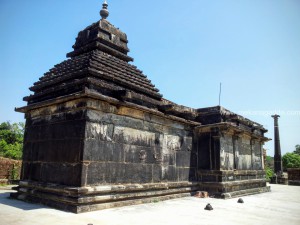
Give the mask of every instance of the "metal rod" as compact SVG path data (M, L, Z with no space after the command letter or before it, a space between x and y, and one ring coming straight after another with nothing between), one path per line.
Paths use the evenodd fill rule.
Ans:
M219 107L221 104L221 95L222 87L222 83L220 83L219 96Z

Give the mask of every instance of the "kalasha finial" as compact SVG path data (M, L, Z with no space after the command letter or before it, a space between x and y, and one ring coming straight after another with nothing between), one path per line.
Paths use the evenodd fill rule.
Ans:
M103 6L103 7L100 12L100 17L101 15L102 19L106 19L109 15L109 11L107 9L108 5L106 1L107 0L105 0L102 6Z
M277 119L281 116L276 114L271 116L272 117L276 120L279 120Z

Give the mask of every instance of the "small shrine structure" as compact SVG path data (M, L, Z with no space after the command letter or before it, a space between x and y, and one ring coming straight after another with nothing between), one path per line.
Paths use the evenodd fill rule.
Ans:
M263 143L269 140L264 135L267 131L263 126L234 113L220 106L196 109L178 105L164 98L143 72L129 62L134 61L129 55L127 35L107 20L109 14L106 1L100 13L101 19L79 32L72 52L67 54L68 59L56 65L41 77L30 89L34 93L24 99L27 103L26 107L17 108L16 111L25 113L26 121L21 178L17 191L12 197L23 200L45 204L52 207L77 213L108 208L187 196L199 190L206 191L215 197L226 198L269 191L266 183L263 159Z

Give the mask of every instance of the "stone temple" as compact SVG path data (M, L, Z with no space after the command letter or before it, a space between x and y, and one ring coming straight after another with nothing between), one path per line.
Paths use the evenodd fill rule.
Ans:
M97 22L80 31L73 47L73 51L67 54L68 59L56 65L41 77L30 89L34 94L24 98L28 105L15 110L26 114L26 122L21 179L16 193L11 196L22 200L40 203L56 208L76 213L187 196L199 190L206 191L212 196L226 199L232 197L269 191L266 185L262 146L268 139L264 135L267 131L263 126L234 113L220 106L196 109L178 105L162 97L161 93L139 69L130 63L133 59L128 54L127 35L107 21L108 13L106 1L100 13L102 18Z

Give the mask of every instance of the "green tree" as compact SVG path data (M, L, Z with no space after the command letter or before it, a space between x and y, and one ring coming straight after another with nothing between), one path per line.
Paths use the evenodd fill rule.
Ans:
M21 159L22 157L23 142L24 132L24 123L15 123L11 124L10 122L5 122L0 124L0 156L8 158L17 159Z
M265 168L266 176L266 180L269 182L274 175L274 173L273 169L269 168L271 167L266 166Z
M274 169L274 158L270 156L266 156L266 167L271 168L269 169Z
M287 153L282 157L283 165L284 169L291 168L300 168L300 156L299 154L291 153Z
M295 151L293 153L300 155L300 145L296 145L295 147Z
M270 179L274 176L274 158L270 156L266 156L266 162L265 169L266 175L266 179L269 183Z

